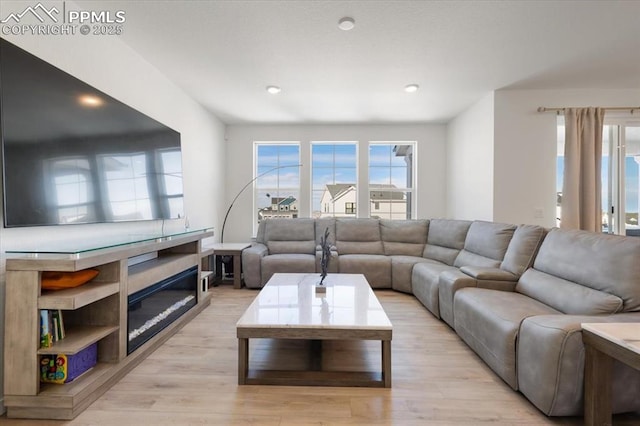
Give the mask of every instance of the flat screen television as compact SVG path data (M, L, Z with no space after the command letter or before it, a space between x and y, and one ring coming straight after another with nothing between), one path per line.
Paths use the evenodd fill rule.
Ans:
M179 133L10 43L0 38L0 129L2 155L4 226L11 227L169 219L184 218L181 149Z

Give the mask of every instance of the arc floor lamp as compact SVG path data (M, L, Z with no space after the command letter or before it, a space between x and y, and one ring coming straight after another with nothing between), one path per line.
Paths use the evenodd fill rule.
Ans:
M302 167L302 164L297 164L293 165L288 165L278 166L268 170L258 175L245 184L235 196L231 202L225 214L221 230L220 242L224 244L224 233L227 220L231 210L233 208L234 204L243 192L258 179L276 170L286 168L291 168L295 167L297 168Z

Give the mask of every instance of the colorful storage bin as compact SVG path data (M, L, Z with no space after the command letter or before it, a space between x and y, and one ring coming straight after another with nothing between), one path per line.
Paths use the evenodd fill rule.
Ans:
M97 343L95 343L73 355L60 354L42 355L40 361L41 382L64 384L70 382L97 364Z

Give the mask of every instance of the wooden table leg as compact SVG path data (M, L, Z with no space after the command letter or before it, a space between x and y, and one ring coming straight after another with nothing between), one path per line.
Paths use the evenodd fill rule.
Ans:
M323 349L322 340L310 340L309 364L309 370L316 371L322 371L322 351Z
M612 385L611 378L612 358L589 345L585 344L585 369L584 392L584 420L586 426L605 425L612 425Z
M392 379L391 366L391 340L382 340L382 376L384 383L384 388L391 388Z
M222 279L222 257L223 256L214 254L215 262L215 271L214 286L218 286Z
M238 384L241 385L247 384L246 383L248 371L249 357L249 343L247 338L238 338Z
M241 278L242 280L241 267L241 255L237 254L239 255L233 255L234 275L234 289L239 289L242 287L242 283Z

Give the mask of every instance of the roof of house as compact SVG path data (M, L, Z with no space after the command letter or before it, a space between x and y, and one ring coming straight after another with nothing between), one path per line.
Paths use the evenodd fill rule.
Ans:
M398 188L392 184L369 184L370 192L370 200L404 200L404 192L390 191L385 189ZM349 192L355 189L356 185L352 183L345 183L341 184L327 184L326 189L329 193L333 202L335 202Z

